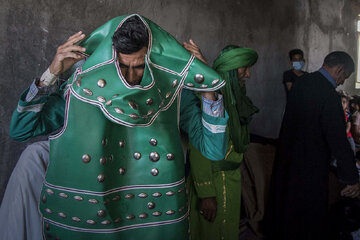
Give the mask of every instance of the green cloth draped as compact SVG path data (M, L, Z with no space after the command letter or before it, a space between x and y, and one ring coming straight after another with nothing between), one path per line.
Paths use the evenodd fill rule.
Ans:
M223 49L218 57L214 61L213 67L222 77L226 81L226 85L221 89L224 99L225 108L229 115L229 119L228 123L229 127L230 137L234 145L234 150L238 153L244 153L246 150L250 142L249 124L251 120L252 115L258 112L259 110L246 95L246 85L240 86L237 74L237 69L243 67L249 67L255 64L258 58L258 54L252 48L244 48L232 45L229 45Z

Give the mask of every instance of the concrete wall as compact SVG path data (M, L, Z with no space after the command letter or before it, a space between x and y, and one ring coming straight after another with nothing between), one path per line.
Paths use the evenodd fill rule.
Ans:
M252 69L252 77L247 84L248 94L260 109L260 113L255 116L251 125L252 132L263 136L277 137L285 104L285 97L281 73L289 67L287 56L288 50L297 47L303 48L308 62L307 69L311 71L319 67L324 56L330 51L339 49L348 51L352 56L356 56L355 20L360 12L360 7L356 0L299 0L295 1L281 0L185 0L181 1L171 0L79 0L75 1L63 0L48 1L44 0L0 0L0 46L0 65L1 74L0 85L0 200L12 170L22 151L30 142L24 143L15 142L9 138L9 124L12 112L16 107L19 95L28 87L34 77L40 76L50 63L58 45L65 41L71 34L81 30L88 33L115 16L131 13L139 13L153 20L176 37L181 42L192 38L202 49L205 56L212 62L221 48L228 44L236 44L256 49L260 56L258 62ZM354 76L345 84L345 89L354 93Z

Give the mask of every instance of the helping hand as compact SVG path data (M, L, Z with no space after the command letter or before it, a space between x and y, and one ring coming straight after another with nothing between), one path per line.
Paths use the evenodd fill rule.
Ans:
M85 57L78 53L75 53L75 51L81 52L85 52L86 49L80 46L74 45L75 44L83 39L84 39L85 35L81 31L69 37L67 41L62 45L57 48L57 51L55 56L50 66L49 67L50 72L55 75L57 76L69 69L69 68L77 62L84 58Z

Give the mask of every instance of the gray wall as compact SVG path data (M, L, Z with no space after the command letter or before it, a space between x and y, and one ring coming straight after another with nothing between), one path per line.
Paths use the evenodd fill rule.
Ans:
M313 71L319 68L325 55L332 50L347 50L354 58L356 54L356 46L355 21L360 10L360 5L357 0L228 0L224 1L210 0L81 0L74 1L64 0L47 1L43 0L0 0L0 52L0 69L2 74L0 84L0 200L12 170L22 151L30 142L24 143L16 142L9 138L9 124L12 112L16 107L19 95L31 82L34 77L40 76L50 63L58 45L66 40L68 36L80 30L89 33L97 27L113 17L130 13L139 13L153 20L176 37L181 42L192 38L202 49L205 56L212 62L223 46L231 43L256 49L260 56L258 62L252 69L252 78L247 82L248 94L260 109L260 113L255 116L251 125L252 132L263 136L277 137L285 104L285 97L281 73L289 67L287 56L288 50L297 47L303 48L306 54L307 70ZM355 79L353 75L343 88L355 95L354 83Z

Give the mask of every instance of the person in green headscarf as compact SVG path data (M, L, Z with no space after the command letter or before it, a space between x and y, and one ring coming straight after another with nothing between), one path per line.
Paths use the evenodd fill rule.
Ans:
M228 127L230 136L228 149L224 160L216 162L210 160L202 156L201 153L192 146L190 146L190 157L191 171L188 179L188 183L190 207L190 231L191 239L201 240L202 239L224 239L222 240L238 239L239 231L241 188L241 183L240 166L245 152L250 142L249 124L253 114L257 113L259 110L246 95L245 79L250 77L250 69L256 62L258 58L258 54L253 49L240 47L233 45L229 45L224 48L214 62L213 67L226 81L226 85L221 91L224 98L225 108L229 115ZM202 55L197 45L192 41L183 44L185 48L198 58L206 63L205 59Z

